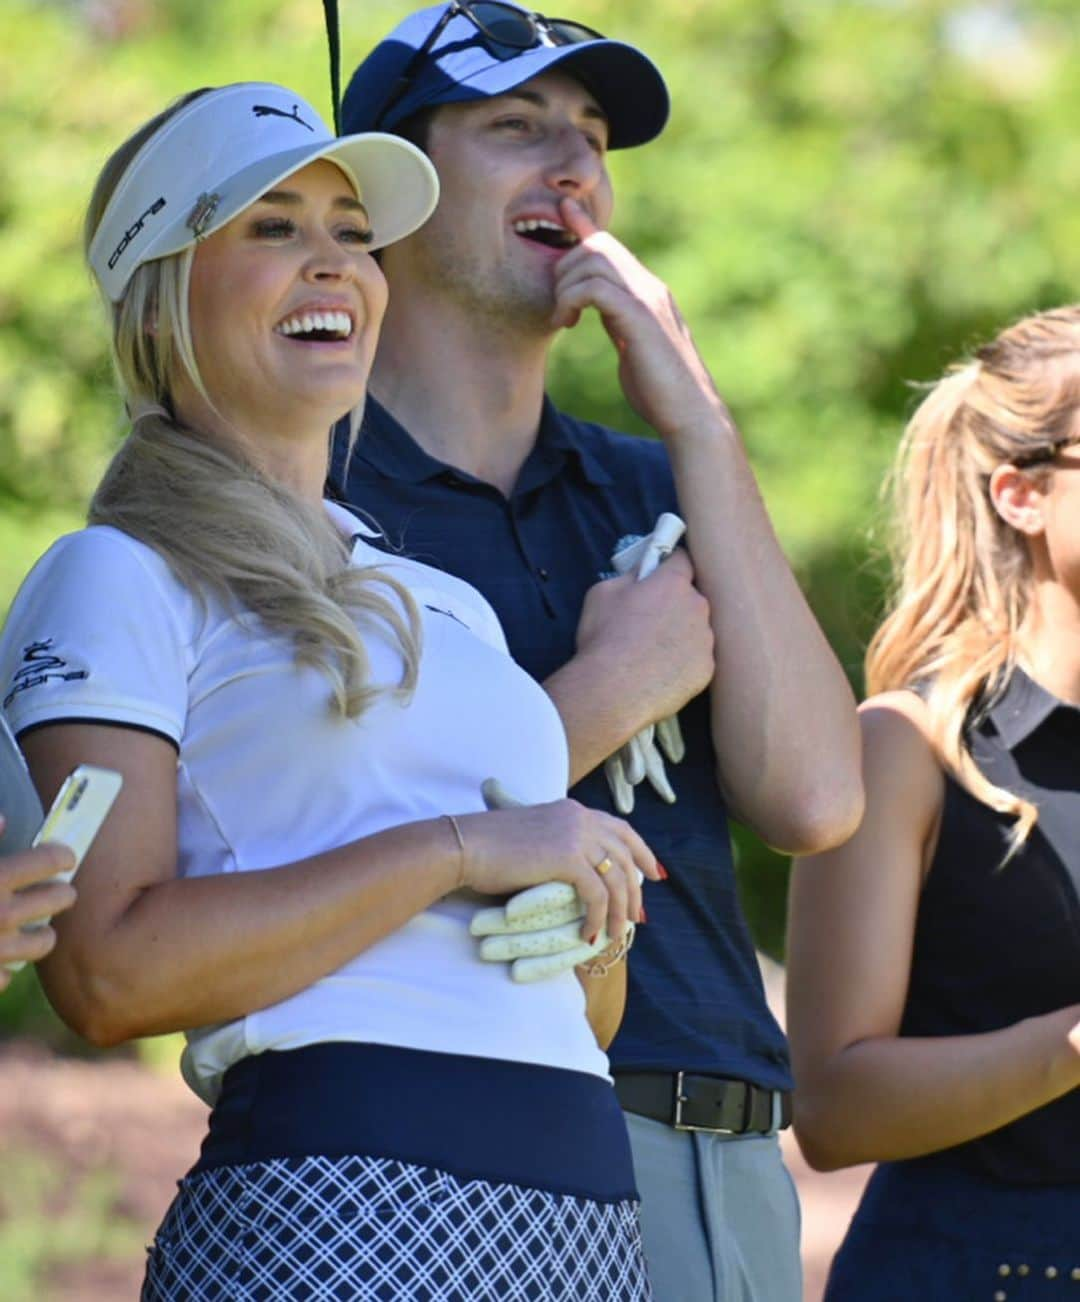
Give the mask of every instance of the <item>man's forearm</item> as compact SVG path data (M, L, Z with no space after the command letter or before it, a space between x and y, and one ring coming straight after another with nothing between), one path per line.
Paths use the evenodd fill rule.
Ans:
M601 764L647 724L653 721L645 712L642 695L631 688L617 663L605 662L600 656L579 654L546 679L542 685L553 701L561 717L567 736L570 758L570 787Z
M711 719L720 779L733 813L779 850L806 853L840 843L856 828L862 808L858 736L852 691L802 593L779 546L734 424L722 414L698 428L667 439L698 586L709 602L714 623L716 671L712 692Z

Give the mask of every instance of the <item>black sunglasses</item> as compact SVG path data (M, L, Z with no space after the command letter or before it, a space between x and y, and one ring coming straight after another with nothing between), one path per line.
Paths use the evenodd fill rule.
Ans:
M436 24L404 68L372 123L371 129L378 129L391 110L405 95L414 81L423 62L452 18L459 15L468 18L480 33L494 58L505 60L545 42L557 46L577 44L602 38L602 34L580 23L524 11L498 0L451 0Z
M1051 441L1046 446L1026 453L1022 453L1010 459L1009 463L1019 469L1025 469L1054 462L1059 455L1067 449L1078 445L1078 440L1072 435L1067 435Z

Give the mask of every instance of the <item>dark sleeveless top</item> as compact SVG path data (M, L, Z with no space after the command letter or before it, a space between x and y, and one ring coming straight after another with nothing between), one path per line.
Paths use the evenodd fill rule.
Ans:
M903 1036L941 1036L975 1034L1002 1028L1026 1018L1080 1002L1080 708L1063 704L1018 670L1002 696L968 734L973 754L982 771L996 783L1035 801L1040 819L1023 849L1002 867L1012 820L989 809L947 777L938 847L921 896L916 925L911 980L901 1030ZM988 1135L946 1151L941 1157L998 1180L1026 1184L1080 1183L1080 1088Z

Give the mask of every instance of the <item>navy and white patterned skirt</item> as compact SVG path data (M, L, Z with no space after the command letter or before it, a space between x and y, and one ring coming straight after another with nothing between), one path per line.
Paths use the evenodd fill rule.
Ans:
M652 1297L644 1264L626 1130L609 1084L581 1073L369 1045L333 1044L250 1058L230 1070L199 1163L183 1181L150 1250L142 1302L268 1302L279 1299L339 1299L360 1302L645 1302Z

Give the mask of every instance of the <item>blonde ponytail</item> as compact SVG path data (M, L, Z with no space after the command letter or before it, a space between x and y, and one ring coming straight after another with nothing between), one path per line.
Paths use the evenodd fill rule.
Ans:
M1015 820L1010 839L1010 856L1026 839L1039 816L1035 804L987 780L972 759L967 732L1006 684L1015 667L1020 631L1028 614L1032 590L1031 562L1025 540L998 515L987 491L992 472L1001 463L1040 469L1063 444L1072 441L1079 399L1076 359L1080 351L1080 307L1069 307L1026 318L980 349L971 363L948 374L926 396L905 432L891 479L894 496L894 569L897 579L888 614L871 641L865 662L868 693L905 688L918 690L926 701L933 743L945 768L978 800Z

